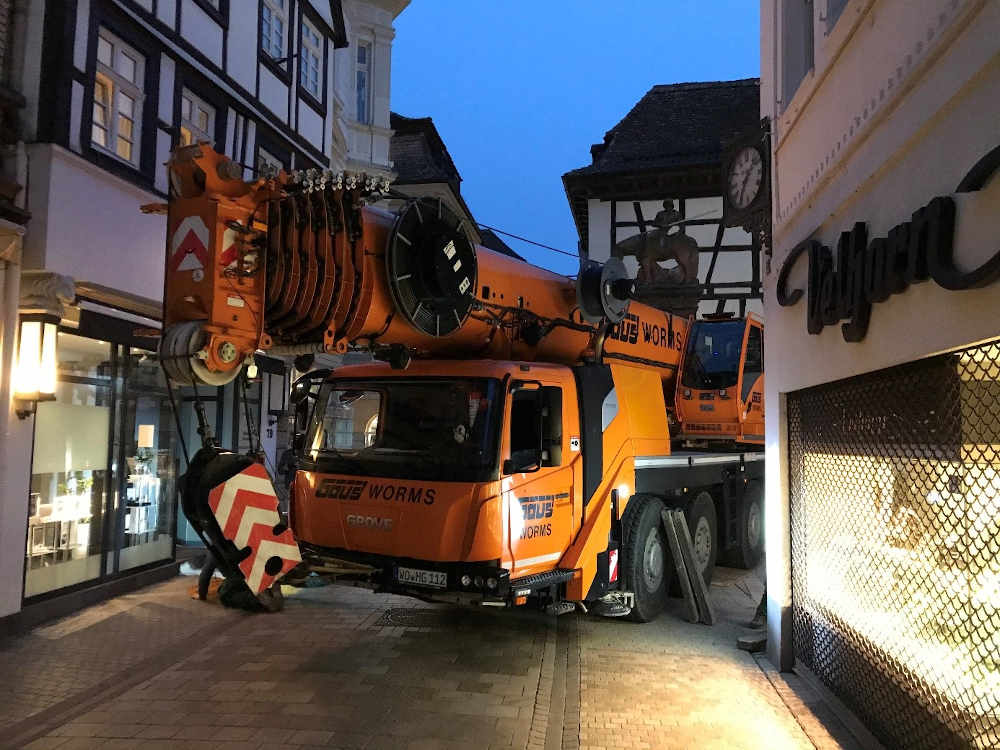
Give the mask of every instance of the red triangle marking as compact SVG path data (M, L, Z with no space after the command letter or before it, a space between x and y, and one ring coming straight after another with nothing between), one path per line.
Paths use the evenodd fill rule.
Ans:
M196 233L191 228L185 236L174 252L170 260L170 271L175 272L184 258L187 254L193 252L204 268L209 262L207 250Z

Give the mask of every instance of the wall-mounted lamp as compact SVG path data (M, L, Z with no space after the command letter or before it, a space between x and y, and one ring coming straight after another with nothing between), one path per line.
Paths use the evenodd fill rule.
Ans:
M53 315L39 314L23 314L19 321L19 343L18 358L14 376L14 390L15 410L18 417L23 420L36 412L37 402L55 400L57 376L57 337L59 318Z

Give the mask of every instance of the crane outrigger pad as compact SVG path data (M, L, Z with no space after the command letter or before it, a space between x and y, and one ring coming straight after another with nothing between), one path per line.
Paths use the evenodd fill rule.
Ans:
M292 532L282 521L278 512L278 498L266 468L249 456L232 453L213 446L198 450L182 483L182 502L185 515L192 524L217 562L220 570L227 578L245 580L252 593L259 596L301 562L301 554Z
M291 530L282 523L278 511L278 499L267 471L263 465L255 462L228 480L217 486L209 493L208 502L223 534L239 550L249 546L251 553L237 564L252 592L259 594L301 562L301 556Z

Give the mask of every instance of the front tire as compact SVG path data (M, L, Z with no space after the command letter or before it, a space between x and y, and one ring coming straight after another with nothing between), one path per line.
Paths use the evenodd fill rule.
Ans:
M638 507L630 507L624 536L623 567L627 588L634 592L635 604L628 616L634 622L648 622L659 616L665 607L670 580L671 558L662 526L661 515L664 505L658 498L650 496L635 496L630 503L639 503Z

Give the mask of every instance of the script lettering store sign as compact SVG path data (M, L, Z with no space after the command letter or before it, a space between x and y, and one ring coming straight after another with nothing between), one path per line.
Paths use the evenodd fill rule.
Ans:
M801 255L808 256L807 311L807 329L810 334L819 334L824 327L845 320L840 329L846 342L859 342L865 337L869 324L872 306L906 290L910 285L931 279L947 290L964 290L985 286L1000 278L1000 251L974 271L962 272L954 266L953 253L956 207L952 197L936 197L913 214L910 220L893 227L886 237L868 238L866 225L859 222L839 236L835 261L830 248L814 240L807 240L794 248L780 269L776 289L777 302L782 306L792 306L804 295L801 289L788 290L788 276Z

